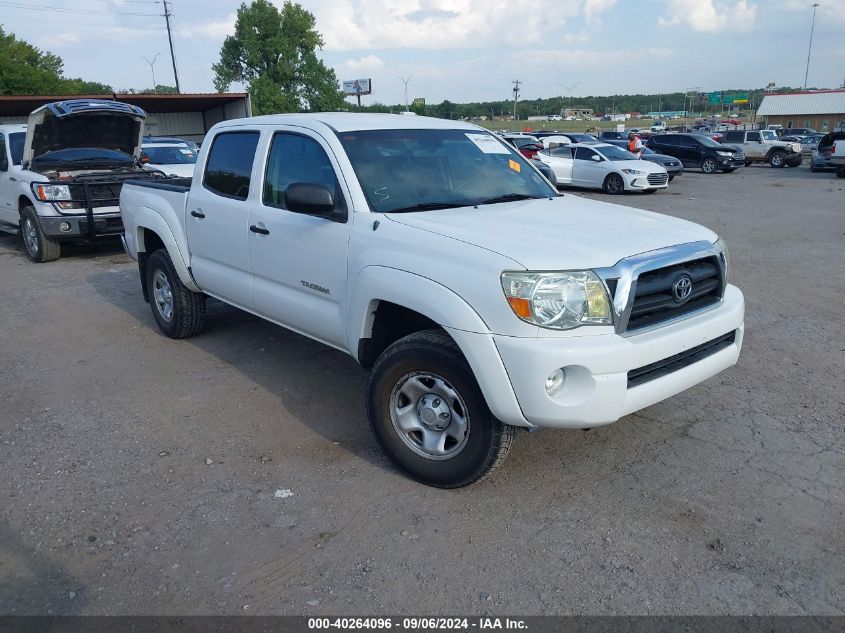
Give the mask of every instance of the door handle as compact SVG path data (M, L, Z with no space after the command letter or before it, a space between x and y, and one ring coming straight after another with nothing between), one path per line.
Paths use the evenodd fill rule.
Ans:
M270 233L269 229L259 227L256 225L251 225L249 228L251 232L252 232L263 235L269 235Z
M13 177L14 176L9 176L9 181L12 182L17 182L17 178Z
M204 213L200 210L192 210L191 213L192 216L201 219L206 217Z

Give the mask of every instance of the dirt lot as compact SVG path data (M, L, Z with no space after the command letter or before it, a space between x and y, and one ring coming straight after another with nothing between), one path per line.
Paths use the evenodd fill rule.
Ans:
M597 431L521 433L505 466L482 483L456 492L425 488L396 473L379 451L364 421L364 373L351 358L218 303L204 335L177 343L158 334L131 262L116 245L68 249L57 263L34 265L24 258L18 238L0 237L0 465L0 613L50 614L438 614L701 613L843 614L845 588L843 386L845 371L845 181L800 169L751 167L730 175L685 174L664 193L615 197L614 202L653 209L705 223L727 238L732 250L733 280L747 295L747 340L738 366L696 388Z

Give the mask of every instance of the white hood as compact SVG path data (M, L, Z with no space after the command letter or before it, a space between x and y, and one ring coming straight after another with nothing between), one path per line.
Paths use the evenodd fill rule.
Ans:
M714 243L718 236L708 229L688 221L647 211L566 195L560 198L532 200L483 206L386 215L390 220L477 246L498 253L518 262L529 270L555 270L609 267L626 257L670 246L706 240ZM630 161L638 165L648 161Z

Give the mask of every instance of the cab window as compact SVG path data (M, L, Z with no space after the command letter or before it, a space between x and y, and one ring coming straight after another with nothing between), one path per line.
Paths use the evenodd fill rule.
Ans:
M592 161L592 157L598 155L594 151L588 148L583 147L579 147L575 149L574 160L581 160Z
M248 198L252 169L260 133L253 131L246 132L225 132L217 135L213 141L206 164L203 182L204 186L212 192L222 196L240 200Z
M747 135L747 141L760 141L761 137L759 132L748 132Z
M273 137L267 163L263 193L263 201L265 205L285 209L285 191L291 183L313 183L323 185L333 193L336 210L346 211L346 206L335 171L323 147L313 139L299 134L289 133L276 133Z

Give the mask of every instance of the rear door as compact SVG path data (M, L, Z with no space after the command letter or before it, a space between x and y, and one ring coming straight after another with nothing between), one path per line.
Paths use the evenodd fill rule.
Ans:
M253 175L256 152L260 136L259 130L235 128L216 133L208 150L202 173L195 176L188 199L187 215L185 221L191 257L191 270L196 281L205 292L247 309L253 309L252 289L253 285L249 246L249 210L260 192L256 193L258 183Z
M330 145L318 134L298 128L280 128L273 133L261 172L263 180L262 190L256 192L256 203L251 207L249 219L249 241L254 279L254 300L256 312L293 329L340 348L346 349L346 317L347 252L352 214L347 202L351 199L343 181L337 176L341 173ZM338 216L332 219L308 215L286 209L285 190L293 183L317 183L332 191Z
M572 152L568 146L558 146L542 150L537 156L544 162L549 165L555 174L559 185L572 184L573 163Z
M702 146L694 137L686 135L677 135L679 136L669 138L677 139L678 146L676 155L681 159L685 166L697 166L701 160L701 156Z

